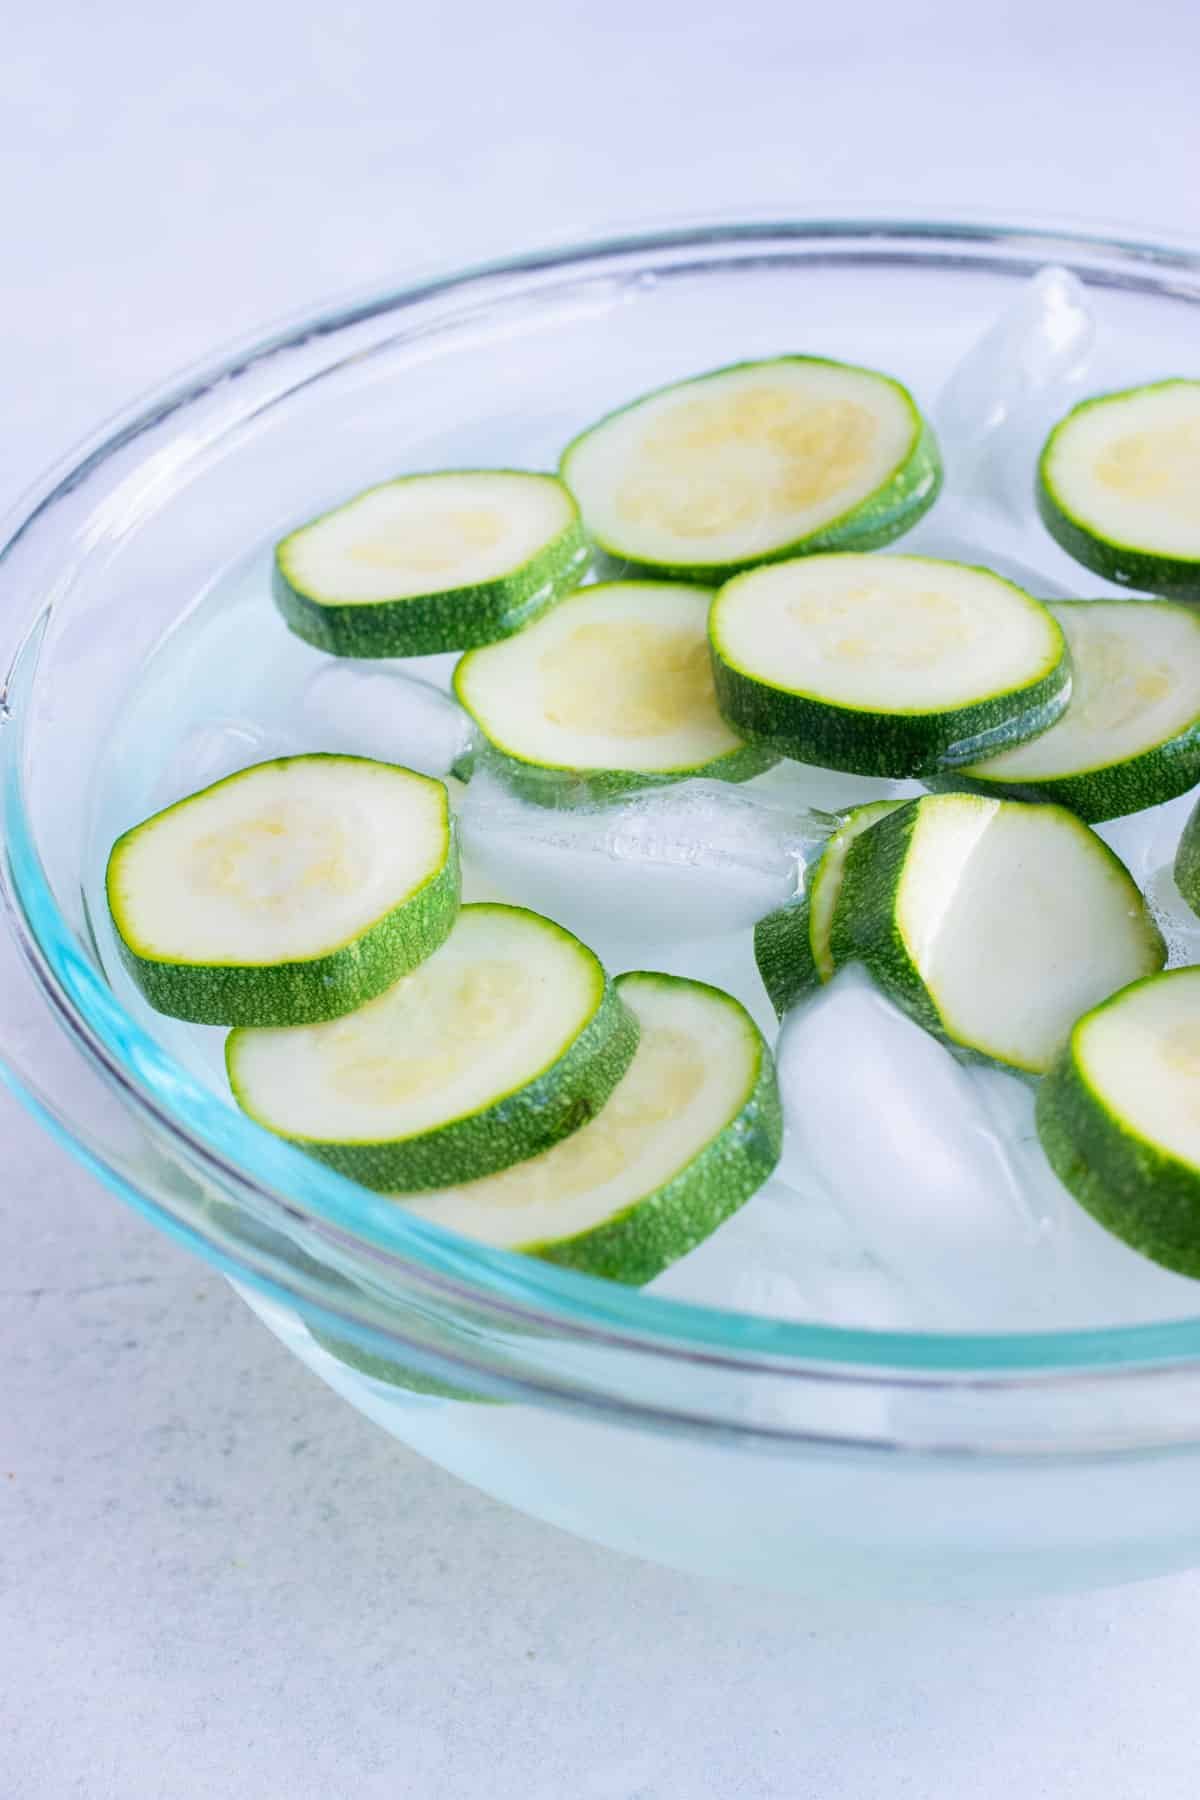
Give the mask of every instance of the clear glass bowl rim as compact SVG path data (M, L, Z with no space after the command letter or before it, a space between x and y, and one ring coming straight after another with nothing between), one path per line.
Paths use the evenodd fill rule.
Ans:
M667 1300L508 1253L488 1251L413 1217L326 1170L255 1126L187 1076L125 1012L79 949L42 870L22 794L17 734L7 728L3 775L8 867L15 903L3 909L23 959L56 1019L125 1105L153 1121L187 1162L214 1167L266 1208L362 1249L374 1267L426 1283L429 1293L494 1305L499 1318L623 1347L718 1364L733 1371L839 1376L937 1387L964 1378L1086 1381L1200 1364L1200 1317L1154 1324L1056 1332L998 1334L885 1332L786 1322ZM848 260L857 244L864 259L947 267L960 260L1009 272L1077 258L1098 282L1200 303L1200 242L1144 240L1040 220L998 223L961 218L782 219L751 216L678 224L505 258L300 312L269 331L251 334L156 388L98 430L31 487L0 525L0 569L28 528L118 453L231 377L315 336L330 342L341 330L424 302L570 268L602 267L605 261L787 241L829 245ZM287 1270L231 1269L228 1256L194 1217L172 1217L159 1201L135 1194L109 1171L108 1182L213 1262L288 1300ZM0 698L0 726L20 725L22 683L36 657L40 601L11 636L19 646ZM83 1140L72 1140L68 1121L56 1128L86 1164L105 1174ZM328 1320L359 1323L330 1301ZM363 1316L362 1327L378 1341L379 1319ZM177 1097L173 1108L160 1098L165 1088Z

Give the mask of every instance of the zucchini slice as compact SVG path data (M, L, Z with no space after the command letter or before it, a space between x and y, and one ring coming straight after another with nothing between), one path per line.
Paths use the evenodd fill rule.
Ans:
M1200 802L1196 804L1186 822L1177 847L1173 868L1174 880L1180 894L1194 913L1200 916Z
M223 1025L298 1025L333 1019L372 999L435 951L451 931L460 903L459 861L447 792L441 782L399 767L355 756L318 754L271 759L225 778L154 815L117 839L107 865L106 894L122 960L149 1003L159 1011L192 1022Z
M1147 809L1185 793L1200 780L1200 617L1180 604L1139 600L1047 602L1066 635L1073 671L1072 695L1066 712L1041 737L969 767L963 772L988 790L1014 797L1059 802L1088 822L1099 822Z
M809 877L804 894L764 916L755 926L754 947L757 966L777 1016L781 1018L799 998L832 979L834 968L829 938L850 844L862 833L906 802L899 800L881 800L853 808L828 841Z
M776 760L772 754L746 744L717 712L707 637L710 591L678 583L621 581L582 588L514 639L466 654L455 671L454 692L486 738L494 773L526 798L551 805L607 800L639 788L703 775L738 781L762 772Z
M1200 968L1180 968L1133 984L1079 1019L1063 1052L1039 1088L1036 1115L1040 1141L1059 1179L1094 1218L1136 1251L1186 1276L1200 1275Z
M845 554L802 559L740 575L720 589L711 609L710 630L718 704L729 724L746 738L796 760L860 774L898 778L923 775L1026 740L1048 728L1068 704L1070 665L1061 628L1044 606L1017 586L983 569L928 558Z
M1053 805L1032 805L970 794L943 794L907 802L850 843L829 941L836 966L861 961L885 991L929 1032L984 1057L1034 1074L1047 1070L1079 1015L1127 984L1163 967L1166 947L1129 873L1111 850L1072 813Z
M395 1197L423 1217L475 1239L630 1284L644 1284L702 1241L768 1179L781 1153L782 1117L772 1058L758 1029L737 1000L701 982L638 971L618 977L615 987L641 1029L636 1055L602 1110L577 1132L541 1155L495 1176L446 1191Z
M578 1128L600 1108L633 1058L638 1030L594 954L561 926L522 908L490 903L464 906L446 943L420 967L362 1009L332 1023L289 1030L242 1030L229 1035L226 1058L231 1088L240 1106L257 1121L341 1172L376 1190L432 1188L491 1174L546 1148Z
M606 552L650 571L715 584L756 563L811 551L877 548L904 533L932 506L941 482L941 464L935 441L906 388L876 371L815 357L788 356L738 364L654 391L598 422L571 442L560 461L561 476L578 498L590 533Z
M305 641L334 655L354 657L406 657L465 649L507 637L543 612L583 577L590 555L575 499L554 476L509 470L471 470L412 475L377 486L292 532L275 547L275 602L290 628Z
M1036 489L1039 511L1051 535L1076 560L1113 583L1157 594L1191 599L1200 598L1200 380L1171 379L1094 397L1074 407L1051 432L1040 456Z

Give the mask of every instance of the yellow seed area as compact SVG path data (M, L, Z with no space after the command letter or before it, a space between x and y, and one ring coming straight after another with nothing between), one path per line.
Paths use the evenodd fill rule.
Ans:
M1193 1119L1200 1119L1200 1021L1186 1020L1177 1024L1163 1037L1160 1052L1164 1073L1180 1082L1184 1089L1188 1111Z
M501 514L490 507L449 511L397 524L391 534L362 541L349 547L349 560L365 567L387 570L408 570L422 574L439 572L451 568L466 556L495 547L504 535L505 523Z
M1152 502L1180 515L1192 524L1200 511L1200 419L1124 435L1105 448L1095 463L1096 479L1109 490L1129 499Z
M898 610L892 597L877 587L863 583L831 594L799 595L787 604L786 614L819 647L823 657L829 661L883 669L918 670L932 666L969 641L968 620L960 598L934 588L906 594L904 607Z
M828 502L855 477L873 449L879 426L869 409L850 401L817 401L766 383L743 388L731 395L695 396L670 409L650 426L636 451L637 474L622 485L615 500L619 513L628 523L654 526L686 538L717 537L773 517L801 512Z
M462 1068L509 1036L517 1028L528 1003L530 976L519 963L499 959L465 965L452 981L422 965L385 994L350 1016L317 1028L328 1063L328 1083L339 1095L375 1106L406 1102L428 1095L452 1080Z
M198 838L188 851L188 882L194 893L231 900L257 915L267 908L280 920L303 914L317 895L349 895L367 879L370 861L361 843L356 843L339 819L285 804L261 812Z
M705 1084L705 1062L693 1038L668 1027L644 1027L633 1064L600 1113L580 1130L534 1159L476 1183L464 1192L489 1206L513 1208L563 1203L605 1185L638 1160L658 1135L696 1099Z
M655 737L678 729L697 719L716 715L710 656L702 624L692 629L624 618L580 624L563 643L544 653L539 662L544 715L550 723L578 731L629 739Z
M1087 657L1076 659L1069 719L1093 731L1118 730L1171 693L1172 683L1170 666L1161 662L1137 662L1131 654L1129 642L1116 633L1101 632L1087 639Z

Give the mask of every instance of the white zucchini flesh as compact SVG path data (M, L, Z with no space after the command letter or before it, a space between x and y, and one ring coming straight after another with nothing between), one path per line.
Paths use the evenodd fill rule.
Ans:
M582 434L565 453L562 470L596 539L606 547L662 568L744 564L797 543L856 508L888 480L913 450L922 427L911 400L900 386L871 371L799 357L732 368L648 396Z
M111 865L110 902L123 937L141 957L171 963L270 967L320 956L350 941L423 883L445 862L448 833L446 792L440 783L402 769L356 757L319 755L274 760L235 775L163 812L122 839Z
M640 1035L634 1059L601 1111L578 1131L546 1151L499 1174L460 1187L393 1197L421 1216L491 1246L514 1249L543 1249L599 1231L688 1171L703 1150L744 1113L765 1077L774 1104L773 1072L762 1038L742 1008L728 996L701 984L668 977L635 974L619 978L619 991L639 1021ZM684 1235L679 1251L689 1247L731 1208L720 1200L723 1185L738 1202L767 1177L779 1147L757 1142L747 1119L744 1171L735 1145L728 1146L721 1162L697 1176L693 1207L673 1223ZM626 1250L640 1261L645 1251L633 1216ZM657 1217L650 1229L661 1240L663 1220Z
M483 585L520 570L574 523L574 502L555 479L525 472L489 471L447 472L404 478L377 487L293 533L282 548L288 577L303 592L344 604L370 604Z
M897 895L896 923L950 1038L1031 1072L1047 1068L1073 1022L1092 1006L1161 963L1150 924L1137 909L1137 895L1129 876L1098 838L1063 810L947 795L935 804L925 803Z
M465 655L455 676L455 691L492 743L508 755L531 764L581 770L661 773L702 768L745 746L717 711L707 639L709 590L685 584L629 581L581 588L516 636Z
M1200 559L1200 381L1172 381L1104 397L1079 407L1055 430L1043 461L1043 478L1059 508L1077 525L1109 545L1190 561Z
M1035 680L1061 660L1061 639L1045 610L1022 591L985 570L918 557L846 554L794 561L761 569L727 588L713 618L719 620L720 652L746 674L760 673L764 682L847 709L920 714L956 709Z
M310 1027L237 1032L231 1040L230 1069L239 1102L271 1130L312 1143L368 1144L413 1137L475 1113L534 1079L566 1052L596 1008L604 977L594 957L568 933L524 909L484 904L464 907L449 937L433 955L378 998L343 1018Z
M1076 1031L1072 1047L1076 1064L1098 1098L1125 1132L1190 1166L1196 1173L1198 1198L1200 1186L1200 970L1176 970L1168 976L1145 983L1096 1010Z
M1012 781L1051 779L1103 769L1139 756L1183 733L1200 716L1200 621L1186 606L1167 602L1113 600L1046 604L1064 630L1072 660L1072 696L1066 712L1040 736L972 767L968 772L984 778Z

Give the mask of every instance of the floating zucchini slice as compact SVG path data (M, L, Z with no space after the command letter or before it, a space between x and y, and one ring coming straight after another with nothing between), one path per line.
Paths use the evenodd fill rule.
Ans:
M907 802L855 839L848 850L830 938L831 956L838 967L860 960L885 991L927 1030L951 1043L1026 1072L1042 1073L1049 1067L1080 1015L1124 986L1163 967L1165 946L1129 873L1109 848L1072 813L1055 806L997 800L971 794L945 794Z
M717 711L707 637L710 591L678 583L621 581L582 588L515 638L465 655L455 672L455 692L486 738L493 772L528 799L551 805L608 800L635 789L701 775L739 781L761 772L776 760L772 753L748 745Z
M789 356L727 367L650 393L598 422L569 444L560 465L563 478L579 500L589 531L608 554L657 573L714 584L760 562L821 550L868 550L891 541L915 524L936 498L942 474L937 447L910 394L899 382L872 370L814 357Z
M441 782L395 766L353 756L307 755L268 761L234 774L159 813L124 834L113 847L106 872L107 899L123 962L152 1007L179 1018L204 1024L297 1025L335 1018L373 998L435 951L448 935L458 912L460 887L457 849L446 790Z
M1015 585L982 569L923 557L843 555L804 558L744 574L722 587L712 606L710 629L718 703L729 724L746 738L796 760L860 774L893 777L920 776L1026 740L1047 729L1065 708L1070 692L1070 665L1061 628L1044 606Z
M640 972L618 977L615 988L641 1029L637 1053L603 1109L575 1134L537 1157L495 1176L443 1192L395 1196L425 1218L493 1246L519 1250L559 1264L631 1284L644 1284L707 1237L767 1179L779 1158L782 1135L781 1109L770 1052L747 1012L725 992L691 980Z
M464 906L448 939L421 967L353 1014L328 1024L297 1029L236 1031L227 1042L227 1066L233 1094L247 1114L334 1168L376 1190L433 1188L477 1178L536 1154L583 1125L603 1104L633 1057L638 1029L593 953L563 928L533 912L497 903Z
M476 470L413 475L375 487L291 533L276 547L274 593L280 611L294 633L324 651L351 658L406 657L465 649L509 636L546 610L582 578L590 558L575 500L554 476L506 470Z
M1188 599L1200 598L1200 380L1173 379L1095 397L1076 406L1050 433L1039 462L1036 492L1042 518L1053 537L1077 560L1109 581L1155 594Z

